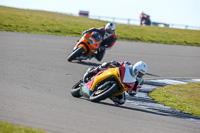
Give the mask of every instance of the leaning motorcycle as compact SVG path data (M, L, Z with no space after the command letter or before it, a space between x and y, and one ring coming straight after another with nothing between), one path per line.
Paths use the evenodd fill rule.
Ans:
M90 60L93 56L94 58L95 51L96 53L99 48L99 45L100 47L102 41L103 41L102 35L98 32L94 31L96 32L89 33L85 33L82 37L78 42L74 48L72 53L69 55L68 60L70 63L73 60L79 60L79 61L83 60L87 60L89 58Z
M77 97L79 97L78 98L83 96L87 98L91 101L94 102L98 102L107 98L111 98L114 96L116 96L124 93L125 91L130 90L137 91L132 89L136 88L134 86L136 79L131 76L128 64L123 64L122 66L113 68L109 68L105 70L103 70L99 72L94 76L86 83L85 83L81 80L72 87L71 92L72 96Z

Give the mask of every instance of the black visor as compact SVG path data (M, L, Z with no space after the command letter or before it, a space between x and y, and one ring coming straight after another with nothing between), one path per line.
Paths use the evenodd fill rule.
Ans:
M137 77L142 78L144 74L143 74L140 72L138 72Z
M110 34L113 34L114 32L114 30L108 29L106 29L106 32Z

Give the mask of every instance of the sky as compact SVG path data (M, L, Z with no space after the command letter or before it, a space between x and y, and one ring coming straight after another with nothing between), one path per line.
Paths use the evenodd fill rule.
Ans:
M139 20L139 16L141 12L143 12L149 15L152 21L157 22L161 22L171 24L183 25L187 25L196 27L200 27L200 0L0 0L0 5L19 8L28 9L40 10L57 12L71 14L78 14L79 10L89 11L89 16L102 16L118 18L133 19Z

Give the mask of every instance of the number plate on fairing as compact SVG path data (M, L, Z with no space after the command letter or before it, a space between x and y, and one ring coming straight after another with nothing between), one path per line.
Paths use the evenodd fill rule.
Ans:
M94 44L95 41L91 38L89 38L88 41L92 44Z
M91 95L91 92L89 88L85 85L84 85L81 90L81 94L82 92L83 96L88 97Z

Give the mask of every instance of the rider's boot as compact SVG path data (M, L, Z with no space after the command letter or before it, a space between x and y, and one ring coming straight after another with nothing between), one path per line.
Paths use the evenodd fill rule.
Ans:
M125 93L123 93L123 94L109 98L114 102L115 105L121 105L125 103L126 99Z
M129 91L125 91L131 96L134 96L138 93L131 90L127 90Z

